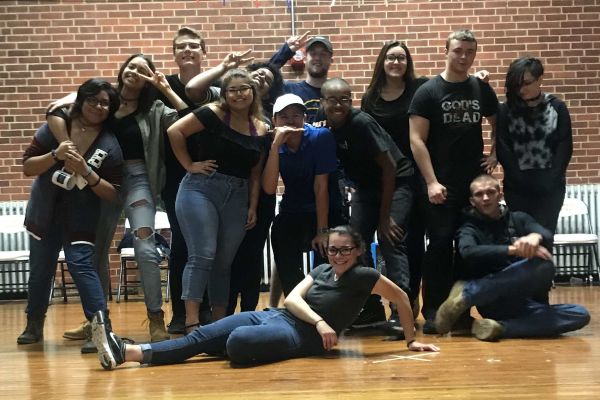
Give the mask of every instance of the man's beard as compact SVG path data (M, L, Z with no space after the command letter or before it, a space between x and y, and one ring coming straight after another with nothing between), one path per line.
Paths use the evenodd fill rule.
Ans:
M309 69L307 71L309 76L310 76L313 78L323 78L327 76L328 72L328 70L327 69L323 69L316 71Z

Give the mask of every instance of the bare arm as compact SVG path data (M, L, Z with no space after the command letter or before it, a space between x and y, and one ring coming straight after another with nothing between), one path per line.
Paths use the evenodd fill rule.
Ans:
M432 164L430 154L427 148L426 143L428 138L430 125L429 120L417 115L410 115L410 143L415 161L420 171L424 178L427 185L429 201L434 204L441 204L445 202L447 193L445 187L438 182Z
M313 279L309 274L294 288L286 298L284 302L284 307L296 317L306 322L315 326L323 341L323 345L326 350L329 350L337 344L337 335L334 330L330 327L326 321L313 310L310 307L305 300L306 294L315 281Z
M240 53L229 53L220 64L197 75L188 82L185 89L186 90L186 94L193 102L199 102L204 99L211 83L218 79L228 71L237 67L242 64L253 60L253 57L244 57L251 52L251 50L247 50L246 52Z
M260 193L262 167L264 158L264 154L261 154L261 158L252 168L250 174L248 183L249 187L249 204L247 222L245 226L245 230L252 229L256 225L257 219L257 210Z
M316 232L317 232L311 243L314 250L319 251L324 258L326 254L326 248L328 237L326 230L328 229L329 194L328 189L328 174L315 175L313 189L315 194L317 223Z
M415 332L412 312L408 297L404 291L383 275L381 275L372 290L372 294L377 294L396 304L400 320L400 324L403 329L408 348L413 351L439 351L439 348L431 344L423 344L415 341Z
M65 166L69 170L84 177L88 183L89 186L96 195L102 199L111 201L116 199L118 192L114 186L109 182L103 179L89 166L84 158L75 150L69 150L66 155Z
M195 133L203 131L205 127L194 114L188 114L174 123L168 128L167 132L174 154L180 163L188 172L197 173L209 173L213 170L208 170L203 164L200 170L200 163L193 163L187 148L186 142L186 138Z
M37 176L42 174L56 164L57 160L63 161L66 159L66 155L69 150L69 142L62 142L55 151L56 160L53 156L51 151L45 154L31 157L24 161L23 166L23 173L27 176Z
M497 165L498 164L496 152L496 115L485 117L490 126L490 133L491 145L490 154L482 159L481 166L485 168L486 173L491 174Z

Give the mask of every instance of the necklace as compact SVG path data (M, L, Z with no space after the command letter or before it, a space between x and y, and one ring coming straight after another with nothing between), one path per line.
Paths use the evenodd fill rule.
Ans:
M79 124L80 128L82 132L86 132L88 128L95 127L97 126L93 125L85 125L82 120L81 118L77 118L79 119L77 120Z
M129 102L138 101L138 99L137 97L133 98L126 98L120 94L119 93L119 97L122 102L123 105L127 106Z

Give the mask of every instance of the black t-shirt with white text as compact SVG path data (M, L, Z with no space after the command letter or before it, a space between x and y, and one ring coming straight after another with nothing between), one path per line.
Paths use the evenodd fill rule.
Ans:
M415 93L409 111L409 115L417 115L429 120L429 135L426 143L437 180L442 184L463 191L478 174L482 173L481 161L483 154L482 118L495 115L498 108L498 101L495 93L490 85L472 76L462 82L448 82L438 75L421 86Z

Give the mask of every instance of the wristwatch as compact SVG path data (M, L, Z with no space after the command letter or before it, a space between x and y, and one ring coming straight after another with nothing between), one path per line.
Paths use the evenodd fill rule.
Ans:
M325 234L329 232L329 228L325 227L326 228L318 228L318 231L317 229L318 234Z

